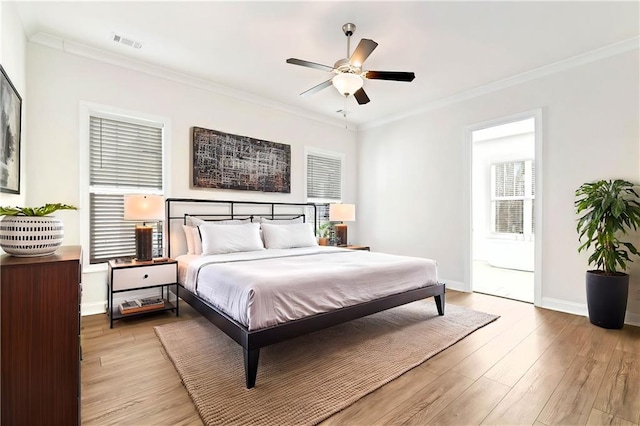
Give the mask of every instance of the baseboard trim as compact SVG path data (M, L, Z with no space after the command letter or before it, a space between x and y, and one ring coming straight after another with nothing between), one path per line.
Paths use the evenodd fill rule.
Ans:
M583 316L588 317L588 309L586 304L583 304L551 298L543 298L541 307L562 312ZM640 326L640 314L634 313L627 311L625 317L625 324L636 326Z
M81 303L81 315L84 316L100 314L106 313L106 304L107 304L106 300L101 302L85 303Z
M625 320L625 324L636 326L640 327L640 314L627 311L626 313Z
M438 281L445 283L447 289L449 289L462 292L468 292L464 283L459 281L451 280L442 278Z

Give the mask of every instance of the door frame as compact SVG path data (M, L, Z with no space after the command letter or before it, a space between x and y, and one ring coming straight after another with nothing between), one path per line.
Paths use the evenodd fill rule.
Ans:
M463 205L467 214L467 219L465 224L467 239L466 249L463 254L464 264L464 286L462 290L466 292L473 292L473 217L472 188L473 146L472 133L475 131L532 118L534 119L535 165L536 163L535 184L536 192L535 196L534 253L534 306L541 306L542 298L542 279L543 265L542 261L543 203L543 178L544 174L543 157L543 109L539 108L470 125L465 128L464 136L463 173Z

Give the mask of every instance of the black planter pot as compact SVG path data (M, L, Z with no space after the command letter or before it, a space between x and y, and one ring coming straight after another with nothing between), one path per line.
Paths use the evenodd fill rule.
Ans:
M621 273L614 275L606 275L599 271L587 271L586 276L586 283L587 299L589 318L591 323L597 326L608 329L619 329L623 327L626 312L628 293L629 275Z

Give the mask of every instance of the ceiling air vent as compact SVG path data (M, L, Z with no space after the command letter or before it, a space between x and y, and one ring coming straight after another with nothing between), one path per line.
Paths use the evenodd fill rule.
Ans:
M121 35L117 34L114 33L113 36L112 40L115 42L131 47L138 49L142 47L141 43Z

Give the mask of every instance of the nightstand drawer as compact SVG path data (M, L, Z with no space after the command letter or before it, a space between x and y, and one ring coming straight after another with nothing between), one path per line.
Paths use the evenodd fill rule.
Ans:
M176 263L171 263L167 264L163 264L125 268L114 269L112 283L114 291L145 287L166 284L172 284L177 282L177 270Z

